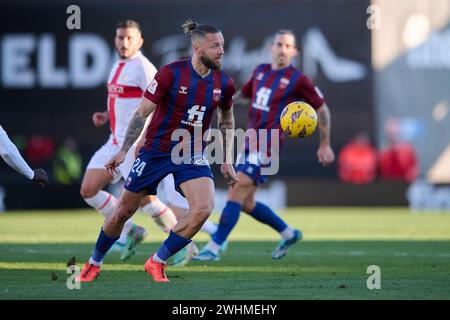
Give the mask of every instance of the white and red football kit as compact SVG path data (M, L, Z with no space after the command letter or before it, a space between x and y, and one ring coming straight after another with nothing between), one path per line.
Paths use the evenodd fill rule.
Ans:
M110 129L111 133L108 140L93 156L88 164L87 169L104 169L105 163L111 159L120 149L124 141L128 126L135 112L139 107L144 92L155 75L157 70L151 62L139 51L130 58L118 60L114 65L110 73L108 81L108 90L107 105L109 116ZM126 178L131 168L134 161L134 148L131 148L123 164L117 168L117 173L112 182L116 182L122 177Z

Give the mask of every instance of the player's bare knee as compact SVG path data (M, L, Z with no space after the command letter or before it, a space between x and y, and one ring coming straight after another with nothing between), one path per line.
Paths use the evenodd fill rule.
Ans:
M95 188L89 185L83 185L83 183L80 189L80 194L83 199L87 199L95 196L95 195L100 191Z

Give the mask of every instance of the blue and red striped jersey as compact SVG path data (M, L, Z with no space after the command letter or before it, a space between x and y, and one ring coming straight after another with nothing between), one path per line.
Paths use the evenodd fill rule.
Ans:
M285 106L292 102L301 100L306 102L312 106L316 110L322 106L325 102L318 88L314 86L311 80L297 69L291 65L281 69L273 70L270 64L261 64L255 69L251 78L242 89L242 96L251 99L247 129L281 129L280 120L280 116ZM280 130L280 134L281 144L284 138ZM270 142L270 134L268 138Z
M193 138L195 128L201 128L202 135L209 129L214 110L218 107L224 110L229 110L233 103L233 96L235 92L234 80L224 72L211 70L208 76L202 78L194 69L190 59L176 61L161 68L145 92L143 96L157 105L152 119L147 129L146 136L145 150L150 151L170 152L179 141L171 141L172 132L177 129L187 129ZM202 151L206 144L202 143Z

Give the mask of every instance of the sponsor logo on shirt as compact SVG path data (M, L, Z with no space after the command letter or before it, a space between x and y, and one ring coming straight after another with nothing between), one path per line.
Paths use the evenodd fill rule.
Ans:
M151 93L151 94L155 94L158 84L159 83L155 80L157 79L153 79L149 85L147 89L147 91Z
M108 93L111 94L122 94L124 93L124 89L123 86L115 84L108 84Z
M195 127L202 127L203 125L203 121L204 113L206 109L206 106L194 105L186 112L190 115L189 116L187 120L182 120L181 123L187 125Z

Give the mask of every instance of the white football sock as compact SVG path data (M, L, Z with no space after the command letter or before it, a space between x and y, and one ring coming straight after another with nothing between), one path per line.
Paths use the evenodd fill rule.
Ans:
M89 264L91 264L97 266L101 266L103 261L99 262L96 261L91 258L93 257L90 257L89 260Z
M157 256L157 254L156 252L153 256L152 260L155 262L161 263L165 264L166 262Z
M85 198L86 203L92 207L97 211L102 214L105 218L112 214L117 205L117 201L116 197L109 193L105 191L101 190L91 198Z
M280 234L283 239L288 240L294 237L294 231L296 230L291 227L289 226L283 230Z
M221 247L222 246L216 243L212 240L210 240L205 247L210 251L217 255L219 254L219 251Z
M218 229L218 226L214 223L208 220L206 220L206 221L203 225L200 230L201 231L208 233L209 235L213 235Z
M117 198L113 195L101 189L97 194L90 198L85 198L86 203L92 207L106 218L112 214L113 214L118 202ZM126 243L126 235L131 228L133 224L132 219L126 221L118 242L124 244Z
M146 205L140 209L149 215L162 230L167 233L178 223L177 219L175 215L172 210L157 198Z

